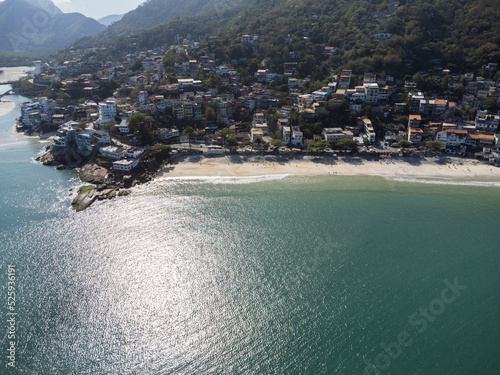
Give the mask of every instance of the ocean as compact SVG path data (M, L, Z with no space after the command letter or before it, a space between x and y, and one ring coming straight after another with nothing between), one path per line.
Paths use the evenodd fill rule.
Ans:
M132 195L98 203L78 214L69 206L79 184L76 173L42 166L34 160L49 143L11 133L19 112L18 108L0 119L0 338L0 374L375 374L475 374L500 374L500 311L500 187L495 184L332 176L323 177L165 178L134 188ZM7 296L13 285L16 297L14 308ZM10 365L11 340L14 344L15 369ZM15 285L9 284L9 274L15 274ZM8 97L19 104L26 98Z

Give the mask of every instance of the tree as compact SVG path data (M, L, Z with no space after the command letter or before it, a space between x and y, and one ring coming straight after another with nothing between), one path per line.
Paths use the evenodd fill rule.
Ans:
M428 141L426 145L427 150L432 151L440 151L446 149L446 144L440 141Z
M151 157L155 158L159 163L161 163L170 158L170 157L172 150L171 146L165 145L155 145L153 146L149 146L147 150L151 153Z
M356 143L353 139L345 138L344 139L340 139L336 144L339 149L344 150L344 151L349 149L350 150L354 153L357 149L357 145Z
M483 109L493 112L497 110L498 108L498 99L495 97L489 97L485 99L482 104Z
M206 121L215 122L217 119L217 114L213 106L209 105L205 105L204 117Z
M189 126L182 131L182 135L187 136L189 141L190 149L191 147L191 140L197 136L198 134L196 130L193 127Z
M58 95L57 100L66 100L71 99L71 96L65 92L62 92Z
M398 146L402 149L407 149L412 147L412 143L409 141L405 140L401 140L398 142Z
M133 65L131 66L131 70L133 71L137 71L141 70L143 66L142 65L142 61L141 59L137 59Z
M226 142L225 141L226 146L232 149L238 146L238 141L236 137L227 137Z
M226 128L222 129L218 132L219 136L222 138L223 145L227 145L227 141L230 135L234 135L235 133L236 132L232 129Z
M284 146L284 141L280 139L272 139L270 142L271 145L275 148L279 148Z
M232 129L226 128L219 130L219 134L222 138L226 138L230 135L235 133L236 132Z
M327 141L323 139L316 142L316 150L319 152L323 152L328 148L330 147L330 143Z
M154 132L158 127L155 119L142 113L138 113L133 115L128 118L128 124L133 133L138 136L142 143L145 144L152 143L154 140Z
M85 130L88 126L85 120L86 119L81 119L78 124L78 128L83 129L81 130Z

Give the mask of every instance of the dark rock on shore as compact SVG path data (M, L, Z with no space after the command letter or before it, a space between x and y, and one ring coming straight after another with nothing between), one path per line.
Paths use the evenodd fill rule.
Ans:
M55 166L59 164L56 160L54 154L53 154L49 152L45 154L42 156L41 161L45 166Z
M101 185L105 183L108 178L109 173L107 169L99 166L93 163L91 164L87 164L82 167L79 172L79 178L84 182Z
M92 203L94 203L97 198L98 197L97 192L95 189L91 189L82 192L73 200L72 205L75 209L78 212L82 211L89 207Z
M80 154L75 148L71 147L67 147L60 150L55 149L51 150L44 154L41 160L44 165L49 166L57 166L62 164L70 168L76 168L80 167L84 164L86 160L85 156Z

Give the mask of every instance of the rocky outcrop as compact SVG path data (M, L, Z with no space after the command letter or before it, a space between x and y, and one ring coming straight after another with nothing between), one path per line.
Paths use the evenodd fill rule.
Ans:
M53 166L64 165L70 168L77 168L82 166L87 161L88 157L79 153L75 147L67 147L59 149L57 148L52 149L43 155L41 159L42 163L47 166Z
M94 163L85 165L80 169L79 173L79 177L82 181L94 184L99 184L97 185L103 184L107 181L109 173L107 169L100 166Z
M92 184L81 189L72 204L77 211L81 211L87 208L97 200L111 199L120 196L125 196L131 193L129 190L124 190L134 186L148 182L154 179L157 170L162 163L143 163L130 172L120 172L113 169L111 161L105 160L98 157L97 149L90 153L84 153L78 149L74 143L64 148L54 148L48 151L40 160L44 165L57 167L57 169L76 168L80 168L78 173L81 181Z
M77 197L73 200L72 205L75 209L77 212L82 211L89 207L92 203L94 203L98 196L97 191L94 187L93 189L85 190L80 190L80 191Z
M56 166L60 164L56 159L56 157L53 153L49 152L45 153L41 159L41 162L46 166Z

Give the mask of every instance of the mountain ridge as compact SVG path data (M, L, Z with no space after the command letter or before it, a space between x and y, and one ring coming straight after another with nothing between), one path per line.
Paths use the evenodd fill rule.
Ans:
M76 40L86 36L95 34L104 30L105 26L100 24L95 20L78 13L63 13L51 0L6 0L0 3L0 34L6 36L0 39L0 51L7 51L55 51L68 45Z

